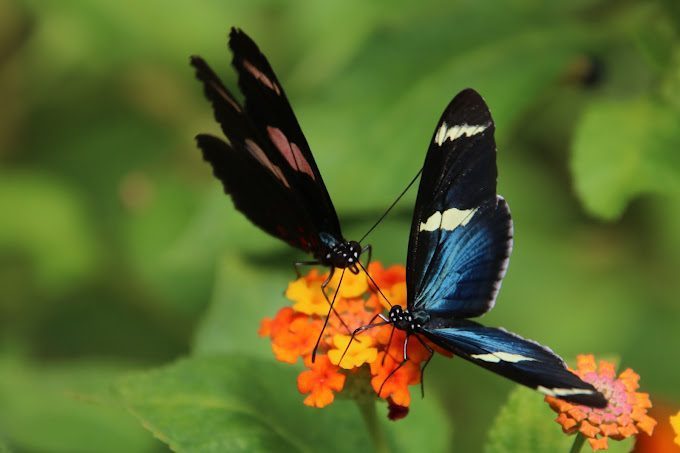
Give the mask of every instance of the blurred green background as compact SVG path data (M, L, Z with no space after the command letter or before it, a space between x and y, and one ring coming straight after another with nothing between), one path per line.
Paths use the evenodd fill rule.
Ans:
M486 98L497 125L499 190L509 202L515 222L515 249L497 306L482 322L505 327L548 345L567 358L586 352L619 357L622 365L634 367L656 404L677 409L680 404L679 322L680 315L680 3L676 1L539 0L380 2L352 0L312 2L273 0L201 1L0 0L0 451L167 451L168 435L157 426L176 423L194 426L210 419L179 404L167 409L176 419L150 423L139 400L151 393L127 386L121 376L162 366L183 357L202 363L241 363L233 355L262 358L260 376L278 383L291 412L318 420L337 414L302 407L293 375L274 365L268 342L256 336L259 320L286 304L281 292L293 275L291 262L303 256L254 228L231 205L193 144L195 133L218 130L187 61L190 54L202 54L233 88L236 84L225 42L228 28L236 24L252 36L269 58L289 96L341 218L346 238L359 238L418 170L440 112L460 89L473 86ZM425 402L416 401L411 415L394 426L406 433L434 423L446 436L435 449L478 451L513 384L463 361L438 359L429 367ZM370 238L376 260L404 264L414 189ZM418 404L436 406L437 423L418 411ZM161 399L173 392L149 379ZM141 418L160 440L153 438L124 406Z

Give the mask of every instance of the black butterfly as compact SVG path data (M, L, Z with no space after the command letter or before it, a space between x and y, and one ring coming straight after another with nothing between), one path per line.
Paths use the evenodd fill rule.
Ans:
M229 46L233 53L232 63L238 74L238 84L245 97L245 104L241 105L201 57L191 56L191 63L204 87L204 93L212 104L214 114L229 142L211 135L199 134L196 139L205 159L211 164L215 176L222 182L225 192L231 195L236 208L261 229L293 246L313 255L314 261L296 263L296 267L301 264L319 264L330 267L331 272L323 287L327 284L336 268L347 269L356 274L362 265L359 259L363 252L368 251L370 260L370 244L363 248L359 242L344 240L336 212L308 145L285 94L269 63L252 39L239 29L232 28L229 37Z
M567 369L565 362L548 348L500 328L486 327L466 318L480 316L492 308L507 268L512 247L513 227L507 203L496 192L497 171L493 121L484 100L471 88L458 94L446 108L437 126L425 160L411 228L407 261L407 310L397 305L392 307L387 317L380 315L384 322L360 327L353 335L374 326L389 324L407 333L402 365L406 362L408 338L413 336L429 350L430 356L423 369L432 357L433 351L421 337L467 360L547 395L556 396L575 403L602 408L608 403L602 394Z

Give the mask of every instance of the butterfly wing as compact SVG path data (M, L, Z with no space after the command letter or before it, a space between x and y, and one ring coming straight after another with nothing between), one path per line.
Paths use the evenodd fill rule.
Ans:
M229 45L233 53L232 63L238 74L238 84L245 97L245 111L260 135L272 144L271 149L282 158L281 169L310 213L318 230L341 238L340 227L336 212L308 144L282 87L268 61L251 38L239 29L232 28L229 41Z
M434 318L423 327L423 333L436 344L467 360L521 384L537 390L544 394L561 398L574 403L595 407L605 407L608 401L590 384L585 382L568 370L563 360L548 348L503 329L486 327L468 320L438 320Z
M425 160L412 223L407 262L407 283L410 309L441 316L472 317L485 313L492 307L506 269L512 246L512 222L509 210L504 200L496 195L496 151L494 139L494 125L488 108L479 94L468 88L458 94L445 110L437 126Z
M299 195L294 182L283 169L286 164L269 139L262 136L239 103L203 59L195 56L190 59L198 79L203 83L204 93L212 105L215 118L229 140L229 144L213 136L203 134L197 135L197 143L205 159L212 165L214 175L222 182L225 192L231 195L237 209L244 213L248 219L265 231L305 251L314 253L319 247L319 228L313 218L314 213L309 210L304 198Z

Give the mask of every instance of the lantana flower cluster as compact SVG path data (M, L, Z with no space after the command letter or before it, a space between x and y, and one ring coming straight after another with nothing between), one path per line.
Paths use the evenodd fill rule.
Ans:
M314 362L312 362L312 352L329 310L329 305L322 292L321 286L328 276L313 269L306 275L290 283L284 295L293 303L281 309L274 318L264 318L258 334L270 338L272 350L277 360L288 363L294 363L301 359L306 369L299 374L297 381L298 390L305 395L304 404L321 408L332 403L336 395L348 386L348 382L355 387L368 377L375 396L388 400L393 415L397 417L405 415L411 400L409 386L420 384L422 364L431 354L419 341L409 341L407 353L409 360L386 381L387 377L402 363L405 333L388 325L367 329L356 336L347 349L353 329L381 320L375 316L389 308L388 304L406 306L405 268L401 266L384 267L378 262L372 262L367 269L376 284L371 283L365 274L337 271L325 289L330 300L337 289L334 307L322 336Z
M620 373L617 378L615 366L612 362L601 360L597 363L593 355L578 355L577 360L577 369L572 371L585 381L590 383L606 397L610 404L601 409L573 404L557 398L548 396L545 399L553 410L559 414L556 420L567 434L579 433L586 437L593 451L608 449L608 439L621 440L642 432L651 436L657 422L646 413L652 406L648 393L637 392L639 385L639 375L629 368Z

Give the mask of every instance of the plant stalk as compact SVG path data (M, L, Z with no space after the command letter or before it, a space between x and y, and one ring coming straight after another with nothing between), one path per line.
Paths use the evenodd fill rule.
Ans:
M374 450L377 453L389 453L389 450L384 430L378 420L376 410L376 404L375 399L361 398L356 400L355 400L360 410L373 444Z
M574 442L570 450L570 453L579 453L581 450L584 444L586 439L584 435L579 432L580 433L577 433L575 437Z

